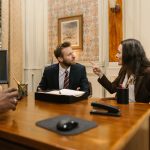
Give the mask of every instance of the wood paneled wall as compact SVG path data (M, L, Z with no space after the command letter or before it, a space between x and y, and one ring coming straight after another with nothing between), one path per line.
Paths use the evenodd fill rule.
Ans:
M119 45L121 40L122 40L123 31L122 30L122 0L118 0L116 1L120 6L120 11L118 12L114 12L111 10L109 5L108 4L109 10L108 8L109 12L109 62L115 62L117 61L116 56L115 56L117 52L118 46Z
M9 59L9 85L7 86L16 87L17 87L17 85L13 78L14 76L17 80L22 81L23 65L23 50L22 45L23 47L22 34L22 15L21 4L21 0L2 0L2 49L7 49L9 54L8 53Z

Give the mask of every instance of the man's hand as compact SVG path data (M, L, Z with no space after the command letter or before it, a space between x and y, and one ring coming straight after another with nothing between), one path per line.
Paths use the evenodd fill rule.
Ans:
M78 86L76 90L79 91L80 90L80 86L79 88Z
M4 112L10 110L10 109L15 110L16 108L17 103L17 99L16 99L18 95L18 93L17 89L13 88L8 88L7 90L0 92L0 112Z

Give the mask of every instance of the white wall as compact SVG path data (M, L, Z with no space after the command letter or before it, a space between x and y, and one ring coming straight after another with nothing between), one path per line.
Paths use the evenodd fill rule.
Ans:
M146 53L149 59L150 57L150 22L150 1L148 0L123 0L124 4L124 38L135 38L141 41L141 42L145 49Z
M150 14L149 16L150 12L150 1L148 0L141 0L141 6L140 4L141 8L140 23L141 24L140 28L141 26L140 30L141 36L141 41L145 49L147 55L150 60Z
M48 4L47 0L26 0L22 2L23 10L23 20L24 30L23 28L24 34L24 82L29 84L28 85L29 91L35 91L38 84L41 78L43 66L46 64L47 64L48 48L47 35L48 30L47 28L48 22L47 24L48 12Z

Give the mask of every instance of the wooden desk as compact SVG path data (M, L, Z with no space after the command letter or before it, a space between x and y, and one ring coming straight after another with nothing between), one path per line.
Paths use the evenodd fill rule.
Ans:
M17 110L13 112L11 111L5 114L0 114L0 148L4 147L9 149L13 147L16 149L33 149L31 148L40 149L67 149L96 150L107 150L136 149L149 149L149 125L150 105L147 104L131 103L128 105L118 105L120 107L122 115L121 117L117 117L94 115L90 115L89 113L92 108L90 105L91 101L95 100L98 101L104 101L109 104L113 105L117 105L116 102L112 100L100 99L91 99L71 104L55 104L38 101L34 100L33 95L26 97L18 103ZM98 127L94 128L90 130L77 135L71 136L62 136L50 131L46 130L35 125L37 121L63 114L68 114L77 117L86 119L94 121L98 123Z

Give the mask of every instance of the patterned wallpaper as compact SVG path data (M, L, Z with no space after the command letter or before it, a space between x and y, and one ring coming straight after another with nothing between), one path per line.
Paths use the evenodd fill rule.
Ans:
M49 37L49 56L50 60L51 60L53 53L53 52L56 47L58 43L58 38L57 34L58 28L58 18L69 17L67 16L83 15L83 50L77 50L75 51L77 58L77 60L82 61L94 60L94 61L98 60L99 52L99 47L98 43L99 39L98 34L98 0L49 0L49 13L48 17L49 23L48 29L50 30L48 31Z

